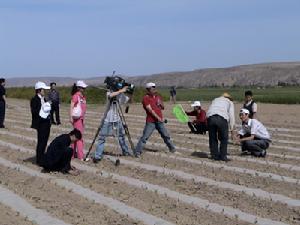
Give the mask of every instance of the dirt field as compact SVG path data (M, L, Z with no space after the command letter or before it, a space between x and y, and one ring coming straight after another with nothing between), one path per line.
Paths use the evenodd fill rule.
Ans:
M9 99L5 125L6 129L0 129L0 186L13 192L34 207L46 213L52 218L57 219L67 224L89 225L108 224L180 224L184 225L213 224L300 224L300 124L299 119L300 105L283 105L259 104L259 118L268 128L273 137L273 142L265 159L241 156L239 146L229 144L229 157L233 159L229 163L210 161L207 136L189 134L188 125L177 122L171 113L172 105L167 104L164 114L168 121L166 126L177 148L177 154L170 154L158 133L154 133L147 143L142 159L121 156L121 164L118 168L114 164L115 156L118 151L116 140L108 137L105 149L106 155L103 161L96 165L91 162L82 162L76 159L71 162L81 170L81 174L75 177L58 173L43 174L39 167L32 163L36 144L36 131L30 128L31 116L28 101ZM0 194L0 224L47 224L21 214L12 206L8 207ZM131 135L135 145L142 132L145 121L145 114L140 104L130 106L129 114L125 114ZM86 118L85 149L89 148L104 110L103 106L88 105L88 112ZM51 127L50 141L57 135L71 130L71 125L68 121L68 106L64 104L61 108L62 125ZM236 103L236 115L241 104ZM204 108L207 109L208 104L204 102ZM187 102L183 107L189 109ZM236 124L241 123L237 117Z

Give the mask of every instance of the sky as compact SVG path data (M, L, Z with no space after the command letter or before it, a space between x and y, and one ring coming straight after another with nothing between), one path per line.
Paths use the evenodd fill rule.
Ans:
M111 74L114 70L119 74L134 76L175 71L184 71L204 68L221 67L229 67L234 65L284 61L300 61L300 0L294 0L0 0L0 76L6 77L59 76L86 77L105 76Z

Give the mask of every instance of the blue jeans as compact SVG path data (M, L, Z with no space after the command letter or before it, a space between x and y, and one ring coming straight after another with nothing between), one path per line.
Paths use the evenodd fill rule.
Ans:
M143 136L140 138L135 150L135 154L136 154L140 155L142 152L142 150L147 141L155 129L157 129L157 130L163 139L165 143L169 149L171 151L175 150L175 147L171 140L169 135L165 127L164 128L164 123L160 122L146 122L143 132Z
M129 154L128 147L125 140L125 132L122 124L121 121L117 121L119 122L104 122L104 123L99 133L98 144L95 153L95 159L100 159L103 157L104 147L105 140L107 136L112 136L114 133L115 132L113 128L118 129L119 135L118 133L118 138L119 144L122 150L122 153L125 154Z

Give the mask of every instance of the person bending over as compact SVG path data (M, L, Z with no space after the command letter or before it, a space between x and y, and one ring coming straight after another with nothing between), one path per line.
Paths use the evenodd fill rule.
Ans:
M262 123L260 122L256 119L250 119L249 117L250 113L248 109L241 109L239 115L242 122L242 127L238 134L237 141L237 142L241 144L241 147L242 153L248 153L248 152L257 157L265 157L266 155L266 149L268 148L271 141L271 137L269 133Z
M158 94L157 92L155 83L147 83L146 86L147 93L143 98L143 99L142 103L147 115L146 119L146 123L144 128L142 137L140 138L135 150L135 155L138 159L141 156L142 152L142 150L147 141L155 129L159 132L165 143L169 149L170 153L174 153L176 152L175 147L164 125L164 121L162 113L163 108L164 110L164 105L162 99Z
M208 131L207 124L206 111L201 108L201 104L200 101L194 101L194 103L190 105L192 106L194 110L190 112L186 112L187 115L190 116L194 116L197 118L192 122L188 122L188 125L191 130L191 133L198 134L206 134L207 129Z
M44 155L43 159L42 166L46 171L58 171L64 173L69 173L73 175L77 175L80 173L73 167L71 167L71 161L73 153L73 149L69 146L82 138L82 134L79 130L75 128L68 134L63 134L55 138L50 144L47 149L47 151Z

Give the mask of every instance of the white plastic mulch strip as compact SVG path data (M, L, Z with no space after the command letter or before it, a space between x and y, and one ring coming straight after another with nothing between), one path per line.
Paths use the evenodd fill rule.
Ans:
M191 204L200 208L216 213L221 214L237 219L242 220L246 222L263 225L274 224L283 224L283 223L264 218L258 217L254 215L246 213L237 209L209 202L208 200L183 194L158 185L156 185L133 178L126 176L122 176L118 174L113 173L109 173L105 171L101 170L101 171L95 168L77 163L73 163L76 167L83 171L97 174L102 177L114 179L135 187L145 189L149 191L155 192L161 195L167 196L176 200L189 204Z
M265 177L268 178L278 181L293 183L299 184L299 179L297 179L272 173L266 173L255 170L230 166L228 166L211 162L201 161L193 159L178 157L180 156L168 156L161 154L162 157L176 158L178 160L189 162L197 164L200 164L217 168L222 168L225 170L242 173L246 173L255 176ZM290 170L295 170L297 171L300 167L299 168L296 166L288 164L284 164L268 161L263 161L249 158L237 157L232 156L232 159L233 158L237 160L249 162L259 162L257 163L263 162L262 164L272 165L278 167ZM20 135L4 131L0 131L0 133L6 134L14 136L32 141L36 141L36 139L35 138L27 137ZM105 145L114 147L117 145L108 143ZM88 139L85 141L91 143L91 140ZM152 154L156 154L154 153L149 153Z
M118 180L136 187L147 189L147 190L156 192L162 195L166 195L171 198L177 199L185 203L192 204L198 207L212 212L222 214L234 218L248 222L257 224L266 225L271 224L278 225L282 225L286 223L284 223L260 217L240 211L240 210L210 202L208 200L182 194L160 186L151 184L140 180L129 177L121 176L117 174L102 171L99 175L104 177L116 179ZM98 195L98 193L92 192L91 194L89 190L68 181L60 179L55 179L54 182L59 185L69 189L76 193L101 204L105 201L108 205L108 203L115 204L111 201L110 201L105 197L100 199L103 201L97 201L95 195ZM0 157L0 164L4 165L11 168L15 168L19 170L27 173L33 176L38 176L47 179L53 179L53 177L49 175L38 172L27 167L12 163ZM94 173L100 172L97 169L77 163L73 162L76 167L84 171ZM23 148L19 146L19 150L32 153L33 151L29 149ZM16 145L9 144L8 147L16 147ZM154 223L157 224L166 224L164 223ZM111 206L112 209L118 210ZM121 161L124 163L124 160Z
M122 159L122 164L128 165L141 168L149 171L153 171L167 175L175 176L185 180L191 180L197 182L204 183L208 185L215 186L222 189L228 189L233 191L240 192L244 193L250 196L255 196L264 199L285 204L289 206L300 207L300 200L291 198L283 195L270 193L261 189L253 188L249 188L245 186L241 185L236 185L231 183L225 182L216 181L202 176L199 176L183 172L184 171L170 169L152 165L128 160ZM110 156L104 156L111 160L116 160L116 157Z
M0 186L0 202L4 205L5 205L9 207L13 210L19 212L22 216L26 218L30 221L40 225L68 225L68 224L58 219L53 217L45 211L34 207L29 203L18 195L7 189L2 186ZM2 160L1 163L2 165Z
M0 164L13 169L17 169L17 170L39 178L50 179L51 182L57 185L73 192L92 201L108 207L123 215L125 215L135 220L141 221L145 224L150 225L174 225L174 224L152 215L146 213L135 208L129 206L119 201L109 197L106 197L103 195L64 179L59 179L54 176L48 175L18 164L13 163L0 157ZM61 224L63 223L57 223L43 223L46 225Z

